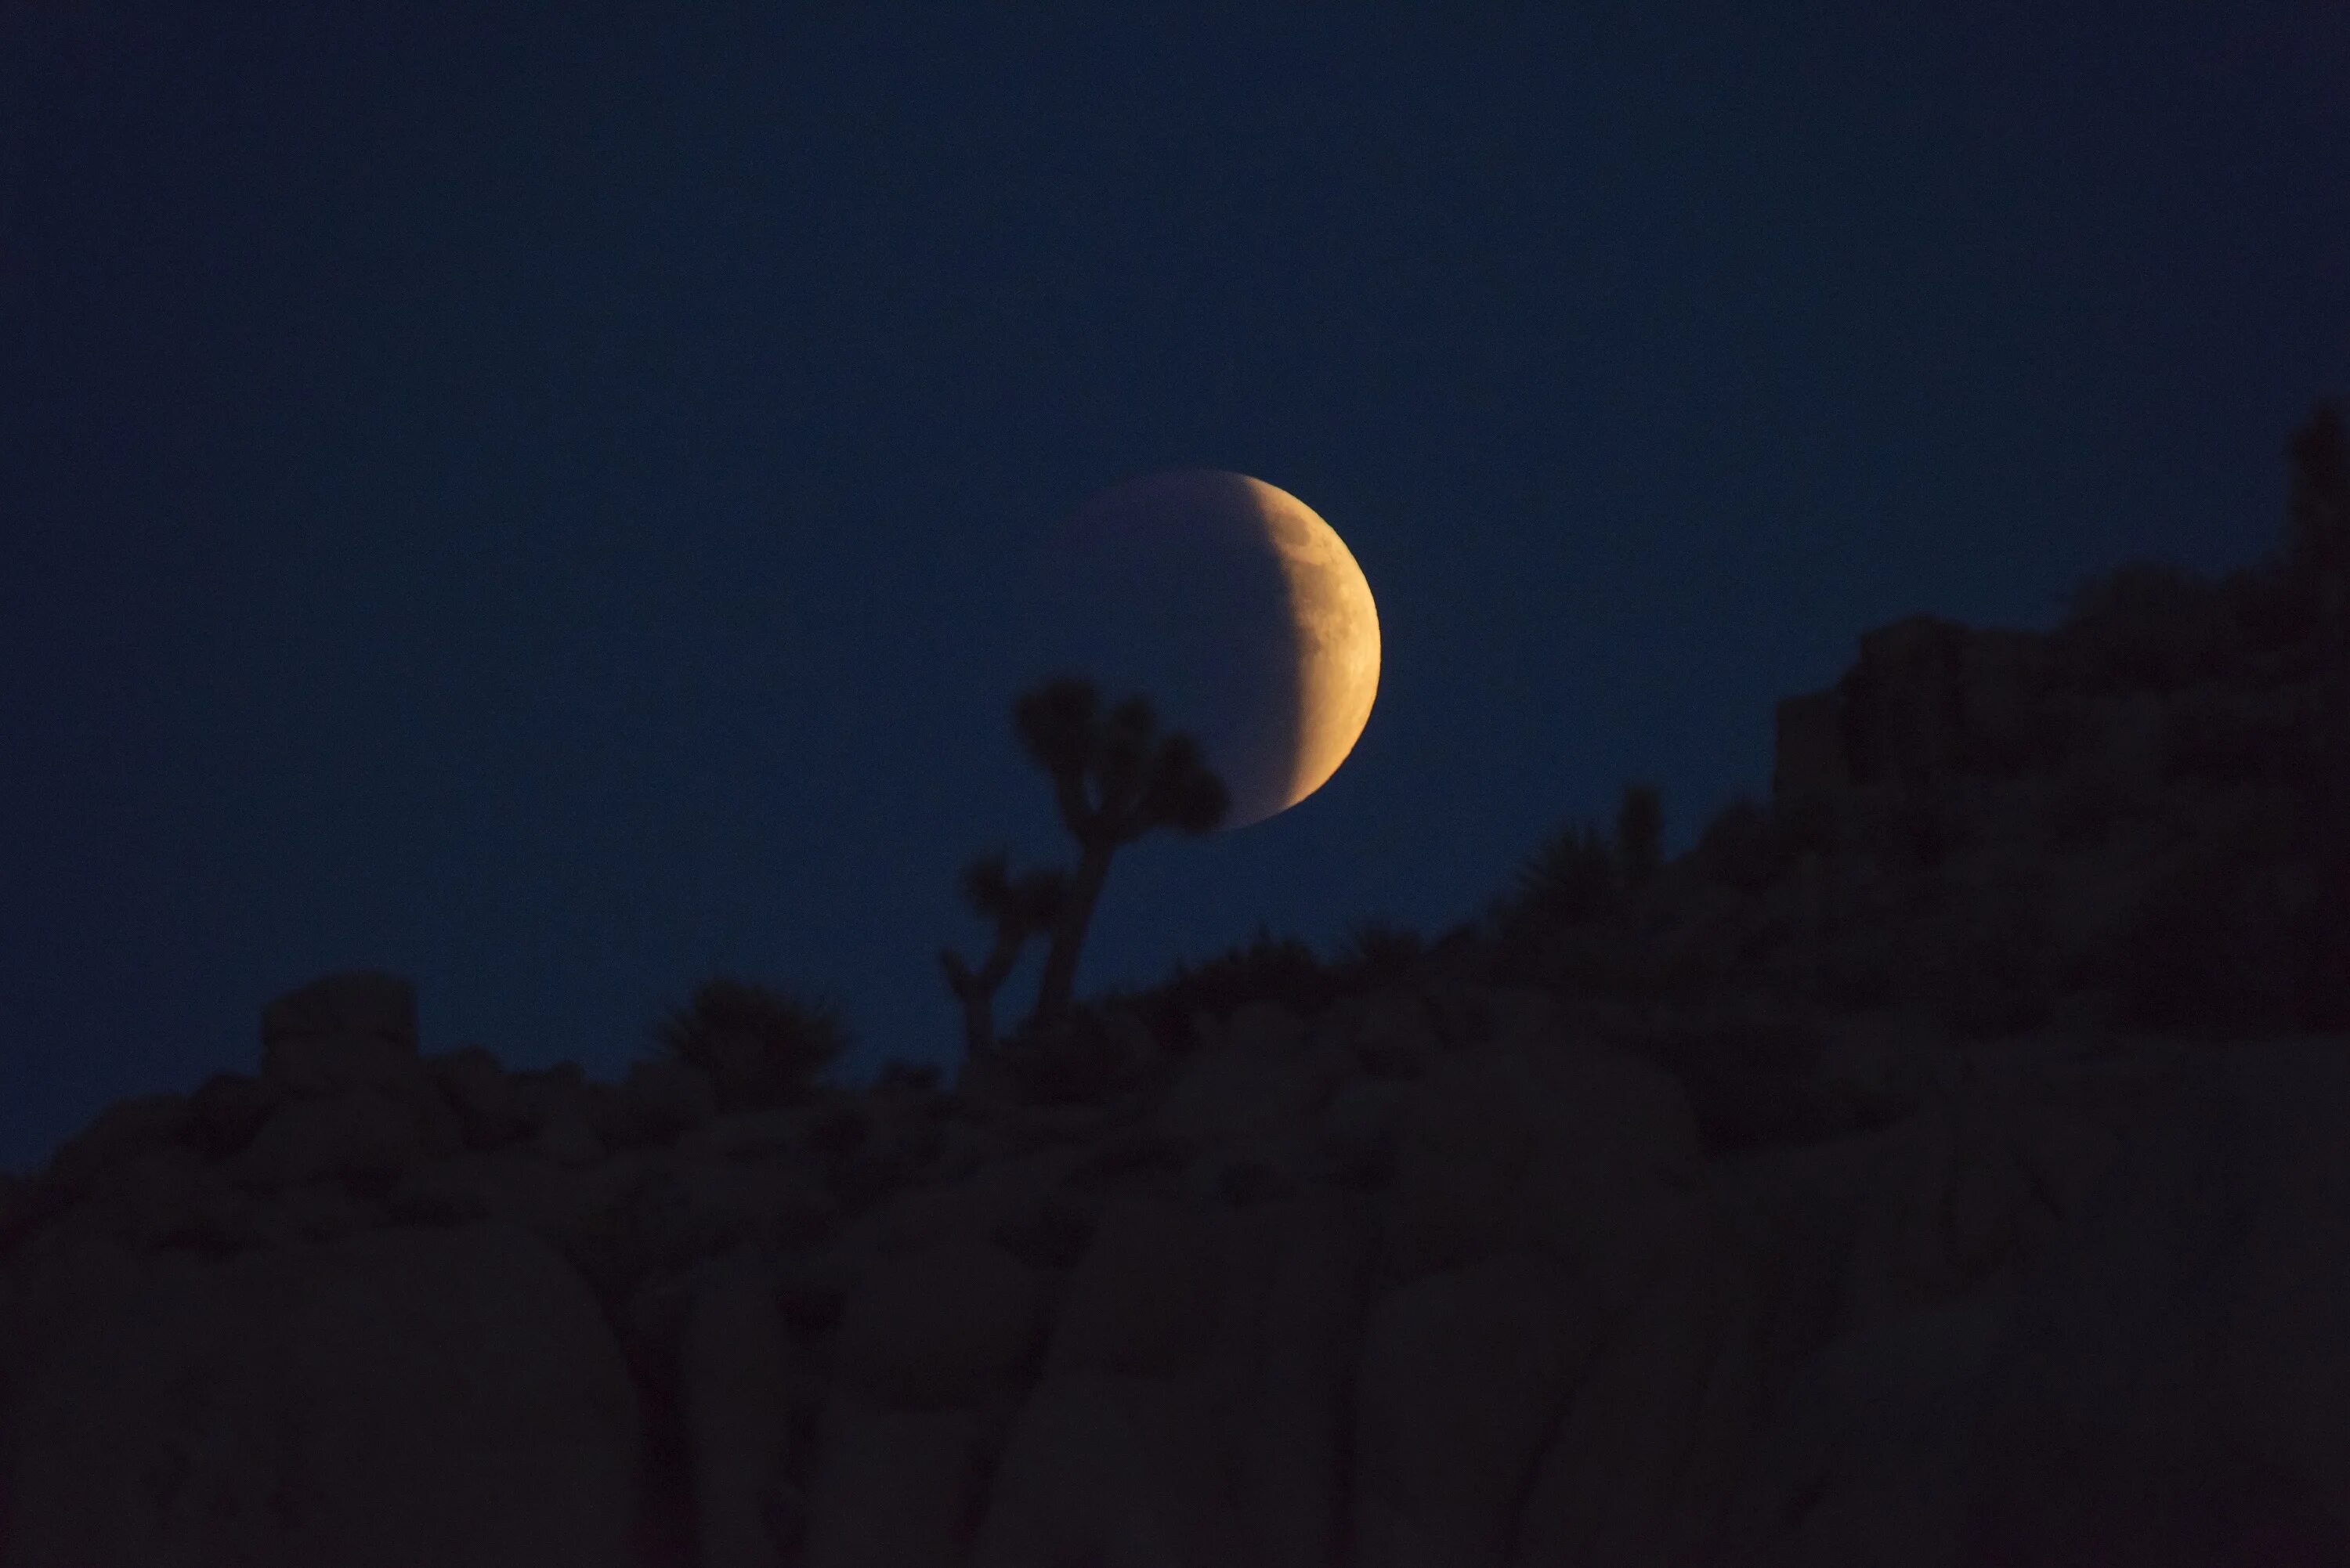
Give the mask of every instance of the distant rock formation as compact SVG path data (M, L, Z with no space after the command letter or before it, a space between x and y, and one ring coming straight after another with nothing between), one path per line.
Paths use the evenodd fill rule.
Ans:
M1473 929L1325 972L1288 954L1087 1008L1050 1054L990 1053L949 1088L914 1073L724 1111L706 1072L672 1057L600 1084L574 1066L515 1074L480 1045L422 1054L408 982L380 972L325 976L263 1010L258 1070L111 1106L32 1179L0 1188L0 1568L183 1564L1014 1568L1744 1568L1753 1564L2350 1563L2350 1026L2324 1023L2327 941L2350 904L2314 850L2322 778L2303 741L2332 677L2287 585L2252 576L2210 589L2144 580L2054 634L1981 632L1924 616L1869 633L1837 688L1782 702L1772 806L1725 815L1691 853L1571 917L1521 913L1507 942Z

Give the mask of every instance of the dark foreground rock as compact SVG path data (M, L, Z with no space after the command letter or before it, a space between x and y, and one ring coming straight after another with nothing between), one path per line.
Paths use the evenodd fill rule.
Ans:
M2289 583L2148 593L2051 639L1916 619L1872 635L1846 682L1782 709L1778 802L1726 815L1694 853L1604 898L1540 888L1503 919L1314 992L1297 973L1092 1011L1094 1033L981 1058L947 1091L911 1074L754 1105L676 1056L598 1084L575 1066L511 1073L482 1046L422 1054L411 988L386 973L327 976L265 1009L258 1070L110 1106L34 1178L0 1179L0 1568L608 1564L644 1568L1962 1568L2350 1566L2350 884L2323 755L2298 736L2344 701L2340 650L2300 631Z

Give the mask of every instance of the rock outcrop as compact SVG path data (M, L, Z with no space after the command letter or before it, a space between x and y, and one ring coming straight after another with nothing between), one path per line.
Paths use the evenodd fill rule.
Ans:
M380 972L325 977L265 1008L256 1070L110 1106L29 1180L0 1182L0 1568L191 1564L703 1564L705 1568L1219 1567L1747 1568L1761 1565L2350 1563L2350 1035L2324 1023L2325 934L2350 904L2303 833L2311 788L2282 733L2313 709L2321 672L2241 584L2165 609L2190 653L2135 629L1993 635L1921 617L1870 635L1845 683L1781 705L1777 799L1591 916L1452 938L1305 1004L1258 996L1220 1006L1104 1003L1043 1072L1007 1045L948 1090L910 1076L726 1110L706 1073L672 1057L598 1084L574 1067L510 1073L482 1046L422 1054L408 983ZM2223 942L2189 992L2130 971L2168 942Z

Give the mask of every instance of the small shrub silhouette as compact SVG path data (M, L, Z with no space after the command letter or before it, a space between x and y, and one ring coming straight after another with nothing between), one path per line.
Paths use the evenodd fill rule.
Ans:
M1510 891L1487 905L1486 920L1493 943L1493 964L1497 977L1510 983L1540 983L1561 933L1601 919L1617 909L1621 875L1617 851L1589 825L1568 824L1556 831L1521 865Z
M1504 928L1523 922L1544 925L1574 924L1596 918L1613 909L1619 883L1617 859L1595 827L1571 825L1557 831L1520 867L1512 894L1502 905L1502 922Z
M1370 986L1396 982L1406 976L1424 951L1425 944L1419 933L1377 918L1358 922L1351 928L1332 965L1335 975L1350 986Z
M998 1054L1022 1103L1044 1107L1102 1104L1131 1086L1130 1074L1099 1007L1077 1002L1051 1023L1028 1022L1008 1038Z
M721 975L701 984L687 1007L673 1011L652 1033L661 1053L701 1068L710 1076L722 1114L806 1102L823 1075L847 1048L851 1039L835 1007L827 1002L808 1002L790 993Z
M1159 1017L1180 1031L1187 1031L1192 1013L1201 1012L1221 1018L1253 1000L1275 1002L1304 1017L1311 1017L1336 996L1340 978L1324 967L1307 945L1295 938L1276 938L1262 924L1249 943L1235 946L1197 966L1180 963L1170 981L1147 998Z
M1652 784L1628 784L1624 790L1617 821L1615 846L1618 871L1625 884L1635 888L1646 885L1661 867L1664 819L1661 787Z

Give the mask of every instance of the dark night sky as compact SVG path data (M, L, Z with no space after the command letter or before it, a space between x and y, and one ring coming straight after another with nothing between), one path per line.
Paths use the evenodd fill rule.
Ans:
M983 937L955 897L957 868L999 841L1026 863L1064 856L1045 786L1009 734L1034 617L1030 556L1076 503L1126 476L1170 466L1236 468L1298 494L1345 536L1378 597L1386 659L1377 710L1347 767L1305 805L1229 838L1144 840L1114 867L1079 983L1143 982L1269 928L1326 949L1368 915L1437 931L1471 915L1563 821L1608 819L1626 780L1662 784L1673 853L1732 794L1767 789L1773 701L1835 680L1863 630L1915 611L2045 628L2079 579L2137 556L2220 571L2257 559L2281 536L2284 439L2318 395L2350 389L2350 8L2324 4L1746 4L1482 8L1448 21L1336 6L1244 22L976 5L679 23L588 1L492 25L345 0L258 19L21 0L0 13L0 1167L30 1167L109 1101L255 1067L260 1005L328 969L385 965L417 981L427 1051L482 1042L515 1067L569 1058L616 1077L661 1012L717 970L837 1000L859 1038L848 1072L958 1051L934 950ZM1034 950L998 1009L1025 1008Z

